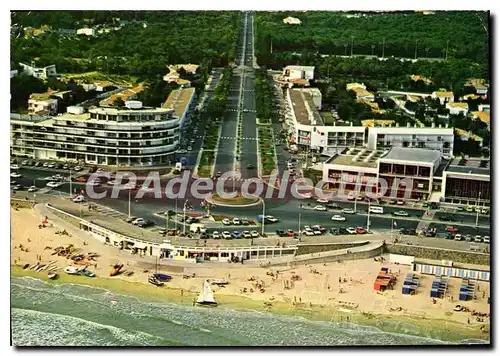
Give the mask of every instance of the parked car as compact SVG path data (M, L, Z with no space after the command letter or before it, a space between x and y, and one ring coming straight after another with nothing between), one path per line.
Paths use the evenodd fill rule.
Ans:
M242 218L241 221L241 225L249 225L249 223L247 218Z
M55 188L60 187L63 183L55 181L51 181L47 183L46 186L51 188Z
M17 172L14 172L10 174L10 177L15 178L20 178L22 175L21 174Z
M278 219L273 216L269 215L265 217L267 223L274 223L278 222Z
M324 233L328 230L320 225L315 225L311 227L314 230L312 231L317 231L315 230L322 232L320 233Z
M232 237L231 238L231 233L228 231L223 231L222 234L222 238L227 239L231 239Z
M473 212L474 211L474 207L470 205L469 204L466 208L466 211L469 212Z
M85 201L85 197L83 195L79 195L74 197L73 196L72 200L74 203L78 203L83 202Z
M21 184L17 184L13 186L12 189L14 191L23 190L23 186Z
M344 221L347 219L344 216L340 215L333 215L331 219L331 220L336 221Z
M276 234L280 237L284 237L286 236L286 232L285 231L280 229L281 230L276 230Z
M483 242L483 237L482 239L481 235L476 235L474 238L474 242L479 242L477 243Z
M136 225L140 223L145 222L145 219L141 218L137 218L131 222L134 225Z
M237 239L241 237L241 233L238 231L233 231L232 236L234 239Z
M459 206L460 207L456 207L455 210L455 212L463 212L465 209L464 208Z
M77 171L81 171L84 169L80 166L77 166L73 167L73 170L79 172Z
M430 228L432 229L428 229L425 233L425 236L428 237L435 237L437 233L437 229L435 228Z
M254 230L250 232L252 238L257 238L259 237L259 233L256 231Z
M221 177L222 173L223 172L218 171L216 174L216 178L217 178Z
M356 234L364 234L368 232L362 227L356 227Z
M356 233L356 228L352 227L347 227L349 228L346 228L347 233L352 234L356 234L357 232Z
M463 239L461 234L457 234L455 235L454 236L454 240L459 241L461 241Z
M409 213L403 210L399 210L401 211L396 211L392 213L394 216L407 217L409 216Z
M347 208L343 208L341 212L345 214L355 214L355 211L353 209Z
M330 228L330 231L329 229L330 234L335 235L339 235L340 233L340 232L339 228Z
M489 244L490 242L490 236L483 236L483 242Z
M231 220L227 219L229 218L225 218L222 220L222 224L225 225L231 225Z
M150 226L153 226L154 224L155 223L149 220L145 220L136 224L138 225L136 226L143 228Z
M305 234L307 236L314 236L315 234L313 230L309 228L307 228L303 230L303 234Z
M28 192L34 192L38 190L36 186L31 186L28 188Z
M328 200L324 198L319 198L321 199L317 199L316 202L316 203L321 204L328 204Z
M348 230L346 229L348 228L340 227L338 229L340 235L342 235L349 234Z
M250 232L248 231L243 231L242 234L243 237L246 238L252 238L252 236Z
M470 242L472 242L473 238L471 234L467 234L464 236L465 240L465 241Z
M77 182L86 182L88 179L88 177L82 176L83 177L78 177L74 180Z
M325 206L323 205L316 205L313 209L316 211L325 211L327 210Z
M454 217L447 215L442 215L444 216L439 216L438 220L439 219L441 221L447 221L451 222L455 221Z
M445 229L445 231L455 233L459 230L458 229L452 226L447 226Z
M293 230L289 229L286 232L286 236L289 237L295 237L297 235Z
M232 223L235 225L240 225L241 223L240 219L236 217L232 219Z
M212 234L212 238L215 239L220 239L221 237L220 233L217 231L213 231Z
M485 208L482 208L481 210L481 214L489 214L489 209Z
M132 223L139 218L135 216L131 216L126 219L124 220L128 223Z
M327 206L327 208L332 209L337 209L339 208L338 204L334 203L329 203L325 206Z
M16 170L20 168L19 165L15 164L12 164L10 167L10 169Z
M36 162L34 165L34 167L40 167L44 165L40 162Z

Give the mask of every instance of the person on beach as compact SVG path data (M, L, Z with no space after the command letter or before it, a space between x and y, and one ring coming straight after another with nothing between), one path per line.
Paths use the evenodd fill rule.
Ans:
M181 296L183 296L184 292L182 288L180 291Z

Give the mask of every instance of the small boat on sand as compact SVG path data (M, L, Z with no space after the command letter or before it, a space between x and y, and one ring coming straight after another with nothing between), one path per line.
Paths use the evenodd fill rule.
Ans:
M172 276L166 274L156 273L152 275L154 277L160 281L168 281L172 279Z
M68 267L64 268L64 271L68 274L76 275L79 274L79 269L77 267L71 266L66 266Z
M84 268L79 271L79 272L84 275L88 277L95 277L95 273L92 272L87 270L88 269Z
M23 269L27 269L30 265L29 264L25 264L23 267Z
M196 302L196 305L201 306L209 307L213 307L217 306L217 302L215 301L213 291L212 291L209 283L206 279L203 284L203 287L200 293Z
M117 276L115 275L119 274L120 270L123 268L123 264L115 264L110 272L110 276Z
M148 278L148 282L158 287L165 285L163 284L165 283L161 281L156 278L152 275Z
M54 280L52 279L56 279L58 275L56 274L58 273L52 272L48 272L47 276L48 278Z
M229 283L227 280L223 279L215 279L211 281L211 284L214 285L218 285L218 286L230 284Z

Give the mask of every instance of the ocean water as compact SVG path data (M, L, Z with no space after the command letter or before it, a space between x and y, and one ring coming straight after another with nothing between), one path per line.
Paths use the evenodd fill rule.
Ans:
M374 327L362 326L350 323L317 322L295 317L279 316L268 313L235 311L221 307L210 309L167 303L155 303L128 296L118 295L104 289L74 284L52 285L32 277L14 277L11 281L11 327L13 344L17 346L282 346L402 345L447 344L446 342L418 335L419 331L408 325L403 324L394 326L397 332L384 332ZM468 339L460 343L483 343L484 341ZM406 331L415 335L404 335Z

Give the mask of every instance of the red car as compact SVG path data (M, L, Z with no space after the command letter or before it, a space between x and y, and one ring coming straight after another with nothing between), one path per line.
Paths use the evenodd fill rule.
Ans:
M297 235L294 231L289 229L290 230L288 230L285 232L286 236L291 237L293 237Z
M89 177L81 176L83 177L78 177L74 180L77 182L87 182L88 178Z
M311 227L314 230L318 230L322 233L325 233L327 231L326 228L325 228L320 225L315 225Z
M356 230L356 234L365 234L366 232L366 230L362 227L357 227Z
M447 226L445 229L446 232L456 233L458 230L458 229L452 226Z

